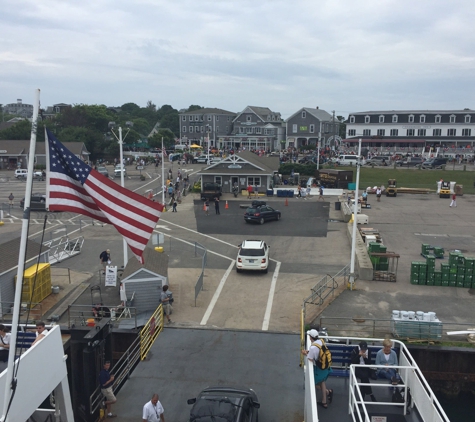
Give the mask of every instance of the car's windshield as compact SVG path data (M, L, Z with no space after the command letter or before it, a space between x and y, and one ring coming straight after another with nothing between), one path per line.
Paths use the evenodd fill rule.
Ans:
M242 256L261 256L265 255L264 247L259 249L241 249L239 254Z

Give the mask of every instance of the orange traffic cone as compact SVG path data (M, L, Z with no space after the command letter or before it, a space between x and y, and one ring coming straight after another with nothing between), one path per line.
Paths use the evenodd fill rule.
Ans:
M229 209L228 201L226 201L225 208L225 209Z
M204 202L203 207L203 211L206 211L206 206Z
M288 206L288 199L286 198L285 202L285 206Z

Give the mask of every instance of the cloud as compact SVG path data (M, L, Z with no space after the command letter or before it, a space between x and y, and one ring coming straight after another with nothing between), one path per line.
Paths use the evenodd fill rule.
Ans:
M42 88L42 103L50 105L59 102L119 105L130 101L144 106L150 98L157 104L172 104L176 109L198 104L239 111L249 104L269 107L287 117L303 106L315 106L344 115L352 111L375 109L434 108L450 109L470 107L469 99L474 97L473 79L475 42L471 29L475 13L475 4L467 0L368 1L254 0L181 0L95 1L69 2L53 0L46 3L5 0L1 16L0 85L1 103L14 102L18 97L31 104L35 87Z

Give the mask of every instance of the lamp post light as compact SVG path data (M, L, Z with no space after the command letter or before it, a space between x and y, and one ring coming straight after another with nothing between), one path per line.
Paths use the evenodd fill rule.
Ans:
M351 250L350 269L349 287L351 291L354 289L355 279L355 265L356 243L357 224L358 206L358 199L359 181L361 161L361 146L362 140L360 136L358 143L358 157L357 162L356 183L355 196L353 208L353 219L352 242Z

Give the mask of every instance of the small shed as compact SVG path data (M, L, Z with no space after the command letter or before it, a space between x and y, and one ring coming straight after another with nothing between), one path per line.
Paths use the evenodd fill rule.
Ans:
M0 317L4 314L9 313L13 304L15 295L15 279L18 269L18 259L20 247L20 237L19 237L1 244L0 245ZM28 239L25 265L25 269L37 263L37 256L41 253L39 263L49 263L49 248L44 245L42 249L40 244Z
M133 294L134 297L132 307L136 309L137 315L146 312L154 312L160 303L160 295L163 285L168 285L168 267L169 257L165 252L160 253L151 248L145 248L143 255L145 264L140 264L136 257L130 258L125 269L121 280L126 296L130 300Z

